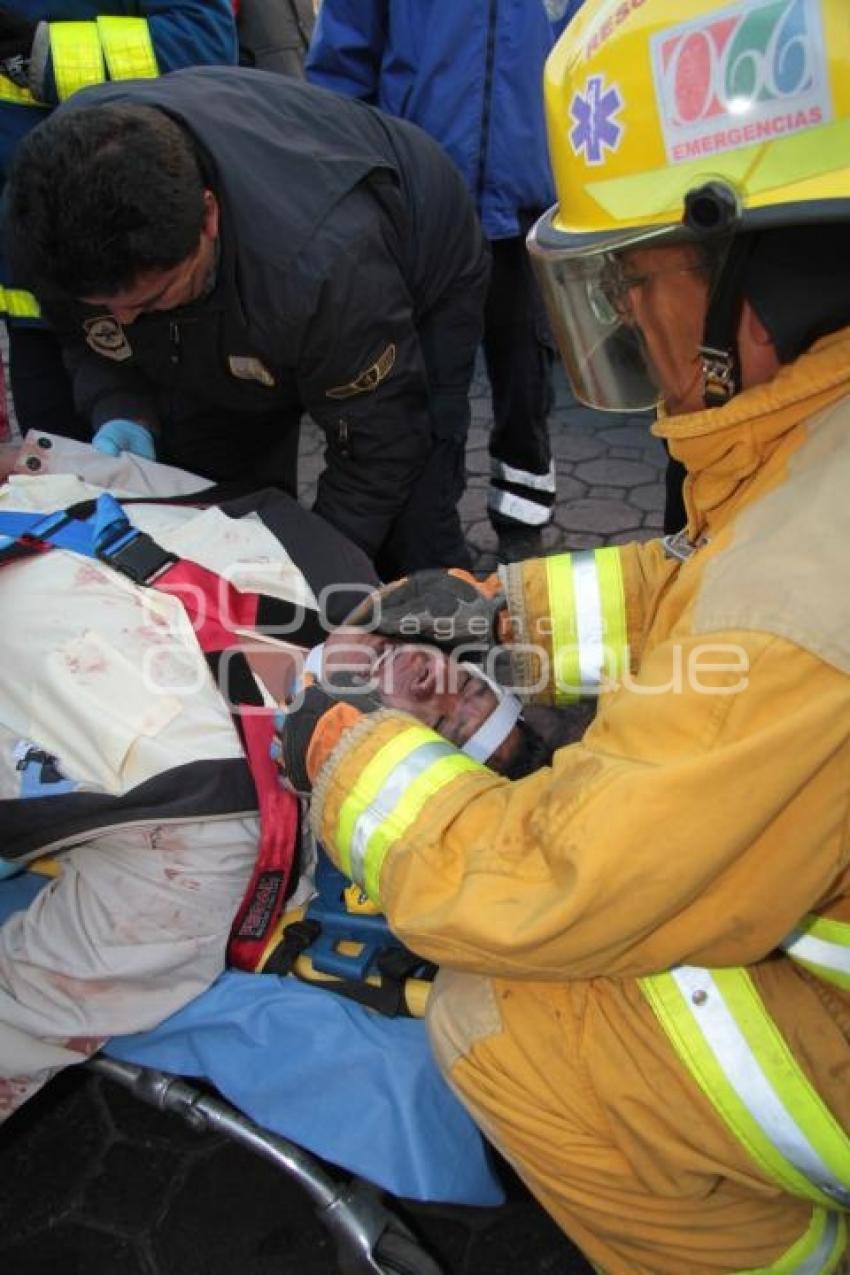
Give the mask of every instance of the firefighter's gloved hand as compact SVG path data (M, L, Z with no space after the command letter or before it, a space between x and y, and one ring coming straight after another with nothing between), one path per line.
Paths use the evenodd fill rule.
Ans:
M344 734L357 724L363 716L380 708L382 703L376 692L350 678L338 675L332 686L310 682L291 704L276 715L275 726L278 735L277 746L272 745L272 756L280 770L282 780L299 795L309 795L316 776Z
M123 419L115 419L107 422L98 429L92 440L92 445L96 450L116 458L124 452L129 452L149 460L156 460L154 437L149 429L137 422Z
M29 87L29 64L37 24L6 8L0 6L0 71L20 87L25 88Z
M384 586L364 600L346 620L346 625L365 628L384 635L414 641L429 641L449 649L474 643L491 645L503 640L507 618L505 599L497 574L481 582L465 570L436 568L424 570Z

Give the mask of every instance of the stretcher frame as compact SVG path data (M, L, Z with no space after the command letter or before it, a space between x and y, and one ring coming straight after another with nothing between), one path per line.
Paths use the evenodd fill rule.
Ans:
M83 1064L86 1070L129 1091L135 1098L161 1111L176 1114L197 1133L218 1133L257 1155L294 1179L308 1194L317 1217L333 1241L339 1275L444 1275L442 1269L421 1246L410 1228L382 1202L379 1191L372 1184L356 1176L337 1182L329 1175L315 1156L282 1136L267 1131L216 1094L203 1091L182 1078L163 1071L98 1055Z

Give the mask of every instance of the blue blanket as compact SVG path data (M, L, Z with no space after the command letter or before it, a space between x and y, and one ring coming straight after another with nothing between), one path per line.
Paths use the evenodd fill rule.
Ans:
M209 990L153 1030L112 1040L104 1051L112 1057L188 1077L204 1078L238 1109L264 1127L400 1196L427 1201L482 1205L500 1204L503 1197L481 1136L440 1075L430 1053L423 1024L418 1020L384 1018L322 989L272 975L252 975L232 971L224 973ZM25 907L44 884L44 878L26 874L0 882L0 919Z

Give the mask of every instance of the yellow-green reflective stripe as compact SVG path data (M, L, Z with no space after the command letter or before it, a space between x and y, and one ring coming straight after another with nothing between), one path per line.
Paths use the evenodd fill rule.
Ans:
M552 555L545 559L549 599L549 612L552 622L553 683L556 704L568 704L578 700L579 668L575 626L575 607L573 594L571 554Z
M428 801L462 774L482 770L481 764L454 751L433 762L405 786L405 792L395 809L389 812L383 822L377 823L366 844L364 854L362 886L369 897L380 904L380 873L387 853L408 831Z
M802 920L780 945L790 958L825 980L850 991L850 924L810 914Z
M627 622L621 557L618 548L607 547L595 550L546 558L547 576L552 624L553 680L557 703L569 703L597 688L605 678L610 683L623 672L626 656Z
M55 83L59 99L64 100L77 91L86 86L103 82L106 77L97 26L96 22L60 22L49 23L50 43Z
M4 75L0 75L0 100L27 106L44 106L33 95L29 89L21 87Z
M616 547L604 547L594 551L599 578L599 585L604 617L605 660L604 669L606 676L612 681L620 677L625 670L627 651L627 619L621 554Z
M352 879L350 852L354 827L362 811L370 805L390 774L402 759L423 743L434 739L435 733L424 727L411 726L398 735L394 735L370 760L354 783L340 809L335 838L335 846L340 857L340 866L347 876Z
M377 900L380 866L391 842L380 838L372 844L373 836L387 819L387 833L393 841L406 830L418 815L427 798L447 782L463 772L482 769L480 764L461 754L447 741L426 727L410 726L389 740L366 765L341 806L334 842L343 871L373 898ZM400 820L404 820L404 827L395 832ZM417 806L415 800L417 793L421 798ZM420 782L423 769L426 778Z
M842 1256L847 1242L847 1224L844 1216L815 1207L811 1221L806 1231L784 1254L768 1267L752 1268L738 1275L833 1275Z
M103 16L97 18L97 27L110 78L114 80L137 78L152 78L158 76L159 70L147 20L139 17Z
M0 305L2 312L16 318L36 318L40 316L40 310L37 300L31 293L17 289L0 288Z
M640 985L681 1059L733 1133L769 1177L791 1193L829 1207L850 1207L850 1142L807 1079L768 1014L746 970L708 970L680 966L669 973L640 980Z
M353 880L365 883L367 859L373 834L383 824L389 813L397 808L408 788L421 772L448 755L454 755L456 751L448 741L435 735L404 756L385 777L384 782L367 807L361 810L352 827L349 848L349 860Z

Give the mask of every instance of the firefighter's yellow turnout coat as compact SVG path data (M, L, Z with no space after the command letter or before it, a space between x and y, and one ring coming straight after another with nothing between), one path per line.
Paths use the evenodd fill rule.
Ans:
M507 568L506 584L520 675L540 700L569 699L579 684L603 683L597 718L581 742L558 751L551 767L512 784L457 753L436 735L401 715L385 712L365 718L336 746L317 778L313 808L314 828L337 862L378 900L404 942L443 967L430 1011L432 1040L448 1075L486 1130L569 1234L607 1275L673 1275L744 1271L832 1273L843 1261L850 1191L850 329L824 339L766 385L746 391L721 408L659 421L655 427L687 467L688 536L535 561Z

